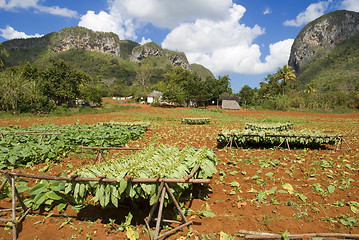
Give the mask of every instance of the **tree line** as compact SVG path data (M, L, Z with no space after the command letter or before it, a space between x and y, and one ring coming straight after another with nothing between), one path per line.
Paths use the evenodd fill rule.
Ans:
M163 101L177 105L205 106L213 102L218 101L221 95L226 94L226 95L233 94L230 85L230 80L228 76L218 77L218 79L209 76L205 79L201 78L195 73L180 67L167 66L165 70L161 70L155 66L139 63L135 75L132 80L127 82L123 80L123 75L118 79L107 81L96 75L95 79L91 76L73 67L67 61L60 59L51 59L48 64L39 66L28 62L22 65L5 68L3 62L0 57L0 110L14 113L31 112L50 112L54 110L59 106L66 107L76 107L77 100L81 99L85 103L93 103L100 105L103 97L110 96L132 96L132 99L140 101L145 98L147 94L154 90L163 92ZM3 56L7 52L0 43L0 50Z
M266 78L260 83L258 88L252 88L245 84L238 93L241 105L248 107L258 107L266 109L284 110L295 109L311 109L315 110L322 109L347 108L359 108L359 94L355 87L349 87L344 84L340 89L338 88L334 89L331 85L335 84L328 81L323 83L321 87L316 86L316 84L312 82L303 82L297 78L293 69L289 66L285 65L281 68L279 68L274 74L268 74Z
M90 102L101 103L101 96L102 98L101 88L94 83L91 77L84 73L70 67L65 61L61 60L55 61L53 59L48 67L41 69L34 65L27 63L25 65L8 68L4 71L0 72L0 110L16 113L29 112L50 112L58 106L75 107L77 98L80 98L86 102Z

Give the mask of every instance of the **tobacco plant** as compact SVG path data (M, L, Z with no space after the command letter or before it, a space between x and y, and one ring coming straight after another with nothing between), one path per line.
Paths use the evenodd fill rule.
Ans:
M168 147L161 145L156 147L151 146L146 149L129 156L127 156L97 165L89 165L75 171L72 173L78 175L78 177L95 178L99 176L106 176L106 178L116 178L117 182L108 183L104 182L73 182L67 183L65 190L66 194L72 194L78 203L86 202L89 195L93 196L93 202L99 202L103 208L111 204L117 207L120 202L128 198L135 200L140 199L150 199L151 206L155 201L159 184L127 182L124 178L129 175L135 178L159 178L182 179L190 173L193 168L200 164L200 169L193 177L207 179L217 172L216 167L218 160L213 150L206 147L198 149L188 146L181 150L176 147ZM177 198L187 189L191 187L191 184L185 183L171 183L169 185L172 191ZM167 195L166 200L170 200Z

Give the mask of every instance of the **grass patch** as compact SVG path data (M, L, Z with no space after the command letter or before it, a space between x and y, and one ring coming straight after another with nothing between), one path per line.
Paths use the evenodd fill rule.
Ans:
M14 114L7 112L1 112L0 117L1 118L12 118L12 117L16 118L38 116L44 116L48 117L55 116L71 116L75 115L94 114L101 114L105 113L118 112L126 110L136 109L140 107L134 106L130 106L126 105L126 106L113 105L106 103L103 106L99 107L86 107L82 108L80 107L76 108L58 107L53 111L49 113L45 114L37 115L33 113L23 113L14 115Z

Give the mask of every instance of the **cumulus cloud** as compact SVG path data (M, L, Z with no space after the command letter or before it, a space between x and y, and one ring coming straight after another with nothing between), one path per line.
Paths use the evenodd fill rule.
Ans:
M185 52L189 61L204 65L216 74L229 73L256 74L269 72L287 63L293 39L286 40L270 45L270 55L265 58L265 63L260 60L261 54L260 47L252 42L259 36L265 33L264 29L256 25L252 29L239 22L246 10L245 8L239 5L233 4L229 10L228 19L219 21L204 19L199 19L192 23L183 23L171 31L161 45L166 48L179 50Z
M0 8L10 11L23 8L23 9L27 9L31 8L35 10L35 11L42 12L54 15L72 18L76 18L78 16L77 12L66 8L61 8L58 6L50 6L52 7L45 6L38 4L39 0L7 0L9 1L4 0L0 0Z
M304 12L299 13L299 15L297 15L296 19L284 21L286 22L282 23L286 26L292 26L299 27L308 23L323 15L328 8L329 4L333 1L331 0L327 0L329 1L321 1L317 3L310 4Z
M270 53L265 59L264 68L269 69L271 70L284 65L287 64L289 58L291 47L294 41L294 39L285 39L287 40L280 41L276 43L272 44L270 44L269 49L270 49Z
M228 10L232 4L232 0L180 0L182 1L174 0L109 0L109 11L96 14L92 11L88 11L86 15L82 16L79 25L98 31L110 31L114 32L120 36L120 38L124 38L136 40L137 38L135 31L147 23L151 23L153 26L163 28L172 28L184 22L193 21L196 19L206 19L219 20L227 18Z
M259 36L265 34L265 30L259 26L249 27L239 22L247 10L243 6L235 4L230 0L156 0L110 0L109 11L96 13L89 10L86 15L82 16L79 25L98 31L113 32L119 35L121 39L137 39L136 30L149 23L156 27L169 28L171 30L162 43L162 47L185 52L190 62L202 64L216 74L240 73L249 74L265 73L270 72L287 63L293 39L286 40L269 45L270 54L262 60L260 46L253 42ZM143 44L152 40L143 37L139 43ZM270 9L263 13L268 14Z
M93 11L88 11L87 14L86 14L82 16L78 25L84 27L91 29L95 31L110 32L116 33L119 37L121 39L127 38L126 37L126 33L124 28L123 27L123 23L124 25L122 18L116 18L112 15L111 15L106 12L102 11L97 14Z
M31 35L27 35L26 33L17 31L13 28L10 26L6 26L6 28L4 29L0 29L1 34L0 35L4 38L8 40L15 39L16 39L23 38L21 39L37 37L41 37L44 36L39 34Z
M112 0L111 6L112 11L119 11L123 14L130 16L142 22L151 22L155 27L172 28L186 21L193 21L197 19L204 19L221 20L226 17L226 13L227 13L232 4L232 0L180 0L182 1L174 0Z
M343 0L342 4L342 8L347 10L359 12L359 1L357 0Z

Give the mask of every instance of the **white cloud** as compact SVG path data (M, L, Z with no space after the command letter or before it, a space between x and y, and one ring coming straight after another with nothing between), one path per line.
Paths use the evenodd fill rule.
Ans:
M232 0L195 0L197 1L189 0L117 0L112 0L111 5L111 11L119 11L126 16L134 18L141 22L149 22L157 27L172 28L186 21L193 21L197 19L206 19L221 20L225 18L228 11L232 4Z
M78 16L77 12L66 8L61 8L58 6L47 7L45 6L37 6L36 9L41 12L43 12L54 15L66 17L71 18L77 18Z
M123 22L122 18L117 18L117 19L113 16L103 11L102 11L97 14L93 11L88 11L87 14L82 16L80 21L78 25L84 27L91 29L95 31L110 32L116 33L119 37L121 39L125 39L126 37L125 29L123 27Z
M347 10L359 12L359 1L357 0L343 0L342 4L342 8Z
M109 11L96 14L92 11L88 11L86 15L82 16L79 25L98 31L110 31L114 32L120 36L120 38L124 38L136 40L137 38L135 31L145 24L150 23L157 27L172 28L184 22L193 21L198 18L218 20L228 18L227 14L233 0L180 0L182 1L174 0L109 0Z
M245 12L245 8L239 5L234 5L228 13L232 17L226 21L215 21L203 19L199 19L192 23L184 23L171 31L162 43L163 47L172 48L176 47L179 50L193 52L207 52L212 50L215 45L222 47L230 47L241 43L245 44L253 41L254 38L264 33L264 30L257 26L252 29L238 22Z
M5 29L0 29L1 34L0 35L4 38L8 40L15 39L24 38L22 39L29 38L37 37L41 37L44 36L39 34L31 35L27 35L26 33L17 31L13 28L7 25Z
M149 39L144 39L146 38L142 37L140 44L143 45L149 42L153 42L152 41L149 37Z
M37 4L38 0L11 0L5 1L7 0L4 0L0 1L0 7L5 9L7 10L11 10L17 8L28 8L37 6Z
M270 55L266 56L265 61L264 67L271 70L284 65L288 63L289 55L290 57L290 52L294 39L285 39L287 40L280 41L269 46L270 50Z
M264 15L271 14L272 13L271 9L267 7L264 11L263 13Z
M145 24L150 23L156 27L173 28L162 43L162 47L185 52L190 62L204 65L216 74L240 73L253 74L270 72L287 63L293 39L286 40L269 45L270 54L261 62L261 50L259 45L253 43L258 36L265 34L265 30L259 26L249 27L239 22L247 10L243 7L232 3L232 0L185 0L181 1L175 0L110 0L110 6L108 12L102 11L98 13L89 10L86 15L82 16L79 25L98 31L114 32L119 35L121 39L137 39L135 32ZM152 40L142 37L141 45Z
M328 8L329 4L333 1L331 0L327 0L329 1L323 1L316 3L310 4L305 11L298 14L296 18L292 20L288 20L283 23L286 26L292 26L299 27L308 23L323 15Z
M22 9L27 9L31 8L35 10L35 11L42 12L54 15L72 18L74 18L78 17L78 16L77 12L66 8L61 8L58 6L50 6L52 7L45 6L38 4L39 0L7 0L9 1L4 0L0 0L0 9L2 8L9 11L13 11L14 10L24 8Z
M222 21L216 21L205 19L199 19L192 23L184 23L171 31L161 45L166 48L182 51L186 53L189 61L201 64L208 68L215 74L231 73L254 74L270 72L283 65L287 64L293 39L286 40L270 45L270 55L265 58L265 62L260 61L261 53L260 48L257 44L253 44L254 39L266 32L257 25L251 28L239 23L239 21L245 12L245 8L239 5L233 4L232 8L230 8L228 14L231 17Z

